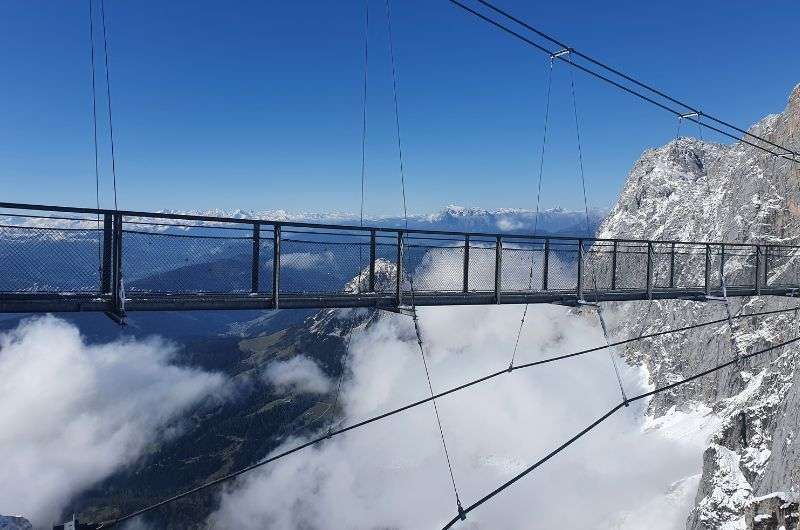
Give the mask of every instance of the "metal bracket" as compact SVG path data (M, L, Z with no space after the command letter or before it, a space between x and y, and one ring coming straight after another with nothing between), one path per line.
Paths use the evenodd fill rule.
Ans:
M413 307L407 306L397 306L395 307L380 308L382 310L402 315L414 317L416 313Z
M110 318L114 322L119 325L123 327L127 325L127 315L123 312L109 311L105 311L104 314Z
M728 303L728 299L724 297L715 296L711 295L704 295L703 299L701 300L708 302L717 302L726 304Z

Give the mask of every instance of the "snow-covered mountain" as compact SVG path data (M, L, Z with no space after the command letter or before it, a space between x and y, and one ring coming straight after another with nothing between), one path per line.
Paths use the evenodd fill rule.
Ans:
M568 210L561 208L553 208L540 211L537 222L535 210L510 208L488 209L456 206L452 205L434 213L409 216L409 224L410 228L455 231L530 233L535 232L542 234L587 235L586 214L583 210ZM359 225L358 215L339 212L324 213L314 212L288 212L284 210L230 210L214 209L210 210L163 210L158 213L168 213L267 220L289 222L305 222L325 224L336 224ZM371 226L388 227L402 227L406 224L402 217L380 216L365 218L364 223ZM608 209L592 208L589 212L589 232L594 232L607 213ZM37 220L18 218L14 218L14 224L35 225ZM49 219L48 226L54 225Z
M655 422L667 422L672 415L691 414L714 429L704 456L702 474L692 512L688 515L687 530L797 528L797 497L800 493L800 449L795 441L800 427L800 346L790 345L772 353L657 396L648 409ZM795 244L800 240L800 168L786 159L778 159L744 144L720 145L682 137L660 148L647 150L635 164L618 201L598 230L599 237L615 237L706 241L785 242ZM652 385L661 386L696 373L733 358L727 323L678 334L672 334L630 345L624 353L630 362L643 365L649 372ZM648 313L646 302L620 304L619 334L636 335L721 318L725 309L719 304L676 301L655 301ZM794 312L780 315L735 320L733 335L739 352L752 352L795 337L800 333L800 321ZM783 113L768 116L753 126L750 132L800 151L800 85L796 86ZM794 306L795 300L770 297L757 297L731 302L736 314ZM796 267L792 257L772 269L771 278L776 280ZM731 267L741 266L745 257L731 259Z

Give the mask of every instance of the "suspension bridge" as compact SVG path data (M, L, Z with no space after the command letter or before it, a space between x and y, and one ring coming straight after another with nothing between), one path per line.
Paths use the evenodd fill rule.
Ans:
M733 339L735 320L795 311L796 307L733 316L728 298L764 295L796 296L800 287L800 247L767 241L688 241L556 236L532 234L463 232L409 229L390 5L385 1L400 176L405 227L365 226L364 205L369 2L365 10L364 90L362 104L361 212L359 225L323 224L123 210L119 209L105 4L99 0L114 200L114 209L100 208L94 1L89 0L96 208L0 202L0 313L103 312L122 323L128 311L284 309L303 308L375 308L411 315L430 396L344 427L337 427L296 446L152 504L99 523L72 527L107 528L150 512L337 436L428 403L432 404L455 497L456 515L443 526L447 529L581 438L625 406L799 341L798 337L751 352L739 351ZM704 371L636 396L626 395L614 358L611 354L622 401L557 448L471 504L462 505L436 400L486 381L522 370L638 341L725 322L729 325L732 358ZM509 367L437 393L432 385L416 306L525 304ZM791 165L800 161L797 151L712 116L571 47L487 1L448 0L453 5L549 57L545 117L536 204L538 218L548 126L552 72L558 62L576 70L672 114L679 120L696 124ZM529 304L594 305L606 338L604 345L523 364L514 363ZM725 302L727 318L611 342L600 310L600 302L668 299ZM574 78L570 77L580 176L588 227L588 207ZM341 374L332 410L336 410L341 384Z
M0 203L6 217L0 227L0 312L55 312L100 311L121 317L125 311L162 310L332 308L366 307L400 311L414 301L417 306L552 303L574 305L581 303L657 299L707 300L726 296L791 295L800 288L799 247L761 243L659 241L542 236L278 222L249 219Z

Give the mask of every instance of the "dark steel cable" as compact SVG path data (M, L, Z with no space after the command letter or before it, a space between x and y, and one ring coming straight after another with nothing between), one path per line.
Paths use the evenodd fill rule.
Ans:
M112 112L112 105L109 66L109 53L108 36L105 12L105 0L100 0L102 26L103 32L104 54L104 58L106 85L107 108L108 116L110 141L112 168L114 203L114 209L118 211L117 184L115 146Z
M367 126L367 100L368 78L368 47L369 25L369 0L365 0L364 58L363 73L362 114L361 159L361 196L359 226L363 227L364 221L365 188L366 168L366 159L365 155ZM330 433L333 429L333 419L335 417L340 397L342 383L346 371L346 367L349 351L349 347L347 347L342 357L341 368L341 372L338 378L334 401L330 410L332 415L332 421L328 431ZM357 284L357 290L361 294L362 284L363 260L363 250L361 244L358 245L359 255L359 274Z
M411 403L323 435L274 456L262 460L218 478L195 487L146 507L114 519L102 522L101 527L106 528L152 511L160 507L216 485L230 480L250 471L290 455L335 436L354 430L425 404L439 398L452 394L490 380L507 373L506 368L467 382L434 395ZM721 323L728 319L719 319L666 330L623 340L567 354L560 355L537 361L515 366L513 370L518 370L547 364L584 355L605 349L655 337L681 332ZM800 306L753 313L736 315L733 319L758 317L797 311Z
M796 156L798 153L781 145L775 143L706 113L669 95L662 91L640 81L635 78L620 71L571 47L505 11L485 0L476 0L493 11L509 19L564 49L569 50L571 54L581 57L589 62L671 102L683 107L692 113L696 113L698 117L703 116L721 125L752 138L766 143ZM705 127L703 123L697 124Z
M94 162L95 184L95 191L96 207L98 211L96 214L96 228L99 235L100 231L100 187L99 156L97 126L96 79L96 69L94 31L94 17L93 0L88 0L88 7L89 23L91 78L92 118L93 134ZM102 240L98 236L98 270L102 271Z
M366 147L367 125L367 102L368 80L368 63L369 56L368 52L369 34L369 0L365 0L364 52L363 75L362 112L361 151L361 188L359 224L360 228L364 226L365 191L366 171ZM362 288L363 254L362 248L359 244L359 276L357 284L357 289L360 294L362 292Z
M447 446L440 414L434 396L430 373L425 354L421 332L416 309L415 296L412 271L409 275L409 283L411 298L411 311L414 328L423 364L443 448L454 493L458 511L462 513L462 507L455 479L451 460ZM404 163L402 147L397 82L397 72L392 33L390 0L385 0L389 47L391 66L393 95L399 164L405 229L408 229L408 215L404 169ZM404 234L398 243L401 247L399 250L402 257L402 243L406 236ZM401 288L402 283L398 269L398 289Z
M605 421L623 407L625 403L619 403L586 427L539 460L463 510L464 514L468 513L486 502L558 454ZM737 360L732 360L675 382L638 395L631 398L627 402L634 402L672 389L725 368L735 363ZM744 356L748 358L770 352L796 342L800 340L800 336ZM448 522L442 529L446 530L452 527L459 519L463 519L463 514L459 514Z
M537 235L543 175L543 166L547 140L551 94L553 66L554 62L552 58L549 61L547 81L545 113L543 130L543 134L538 175L536 206L534 221L533 236ZM526 317L530 305L526 302L522 315L519 327L517 332L509 367L509 371L513 370L513 367ZM533 275L534 263L535 255L532 251L529 275L528 291L532 291Z
M676 116L682 116L686 119L732 139L762 150L775 156L790 154L795 160L800 154L781 146L776 146L788 153L778 153L762 146L706 123L700 121L692 117L688 117L683 113L657 101L653 98L636 91L617 82L604 75L572 61L571 65L589 75L606 82L619 89L671 113ZM517 32L482 14L457 0L447 0L484 21L549 55L553 56L555 52L529 39ZM559 56L555 58L566 62L563 57ZM757 139L771 143L761 138Z
M581 137L574 77L574 70L570 70L570 87L576 135L579 175L585 212L586 236L592 236L588 203ZM590 251L590 265L595 297L597 317L600 323L605 340L607 344L611 342L608 331L599 302L599 295L597 279L594 261L591 257L591 248ZM619 388L623 402L627 406L628 402L618 365L613 351L609 348L608 353ZM568 62L572 65L572 60L568 53ZM580 240L579 245L584 244Z

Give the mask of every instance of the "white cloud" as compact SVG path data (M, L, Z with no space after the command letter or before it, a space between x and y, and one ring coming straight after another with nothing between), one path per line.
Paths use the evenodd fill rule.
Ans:
M222 388L223 376L169 364L175 347L156 338L141 341L123 340L107 344L87 344L75 326L51 316L26 320L13 331L0 335L0 486L0 513L22 513L37 526L46 526L57 518L71 497L139 457L149 443L154 442L182 412L205 396Z
M211 518L214 527L245 529L304 529L439 528L455 514L455 503L431 406L423 406L332 439L256 471L224 491L220 510ZM673 489L671 500L660 502L674 483L699 472L702 462L702 440L677 440L645 423L643 402L624 410L515 485L471 513L461 528L506 529L620 528L621 514L642 514L641 506L656 506L663 515L660 523L646 523L652 530L672 530L684 517L688 487ZM515 372L438 400L456 479L465 507L531 464L619 402L620 396L607 353L602 351L578 358ZM427 396L427 386L409 318L387 314L375 325L356 332L349 344L349 377L342 391L345 425ZM507 366L522 308L486 306L419 309L435 391L442 390ZM559 306L531 306L516 363L526 362L604 343L594 314L577 315ZM629 396L643 390L645 379L640 371L626 366L622 371ZM282 450L304 440L288 440Z
M302 393L323 394L328 392L331 387L331 382L314 361L302 355L298 355L285 361L275 361L269 364L263 373L267 382L273 385L281 392L289 391Z

